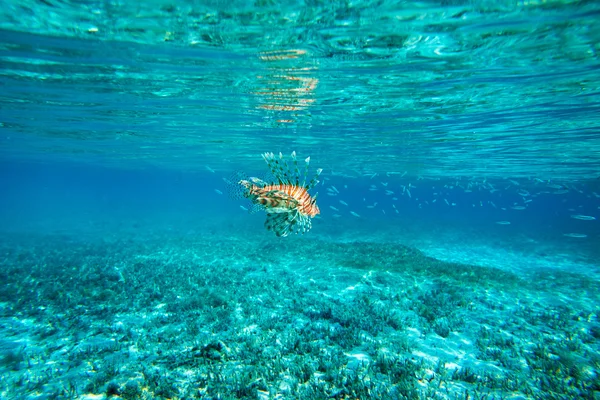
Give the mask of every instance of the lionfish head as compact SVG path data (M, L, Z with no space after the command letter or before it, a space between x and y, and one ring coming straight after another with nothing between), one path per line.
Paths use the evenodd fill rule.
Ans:
M320 214L320 210L316 203L316 194L311 201L310 204L307 215L308 214L311 217L313 217L319 214Z

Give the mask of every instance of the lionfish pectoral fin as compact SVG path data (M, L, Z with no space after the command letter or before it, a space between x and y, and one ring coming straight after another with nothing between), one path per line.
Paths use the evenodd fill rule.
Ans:
M266 229L274 232L277 236L282 237L288 236L291 233L304 233L311 229L311 219L296 211L292 211L285 213L268 213L265 223Z
M277 236L282 237L287 236L290 232L289 228L288 213L268 213L266 220L264 225L266 229L274 232Z

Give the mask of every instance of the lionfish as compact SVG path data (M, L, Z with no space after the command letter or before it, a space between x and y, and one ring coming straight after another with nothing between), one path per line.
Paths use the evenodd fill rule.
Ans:
M302 179L299 168L296 153L291 152L292 167L288 164L281 152L277 157L274 153L267 153L261 154L276 182L271 184L255 177L244 179L236 180L238 187L242 189L242 196L249 199L253 205L252 212L263 209L267 215L265 225L266 229L274 232L277 236L284 237L292 233L305 233L311 229L311 219L321 212L316 203L317 194L313 197L307 192L319 182L318 178L323 169L317 169L316 174L310 182L306 184L310 160L310 156L304 160L305 164Z

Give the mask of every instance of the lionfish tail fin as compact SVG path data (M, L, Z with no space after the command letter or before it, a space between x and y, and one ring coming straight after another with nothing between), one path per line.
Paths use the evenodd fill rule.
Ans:
M245 197L248 191L248 188L240 184L239 182L248 178L246 176L243 172L237 171L227 178L222 178L226 186L226 191L229 197L233 199L241 199Z
M242 172L236 171L228 178L222 178L226 185L226 190L229 196L234 199L239 199L246 198L250 197L251 190L257 187L262 188L268 184L260 178L253 177L249 177Z

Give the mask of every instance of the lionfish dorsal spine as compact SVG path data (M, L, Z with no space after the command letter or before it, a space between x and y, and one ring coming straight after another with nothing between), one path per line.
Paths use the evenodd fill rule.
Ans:
M321 168L317 169L317 170L315 175L308 185L306 186L306 190L309 190L316 186L319 182L318 178L323 170Z
M271 172L276 179L282 184L286 184L286 178L287 164L284 159L285 167L281 165L282 155L280 152L279 156L279 160L277 160L275 154L267 152L263 154L263 158L266 162Z
M290 154L293 161L293 171L281 151L277 157L274 153L265 153L262 155L268 166L271 172L279 184L299 186L309 190L319 183L318 177L322 171L322 169L318 169L314 178L306 185L310 163L310 157L308 157L304 160L305 164L303 174L301 177L296 152L294 151Z
M296 153L294 150L291 155L294 165L294 180L292 183L293 185L298 186L300 177L299 176L300 174L297 161Z
M305 159L305 166L304 170L302 183L302 187L306 188L306 183L308 172L310 160L310 156Z
M279 156L279 174L275 176L279 183L284 185L288 183L288 175L289 168L287 162L283 156L283 155L280 151Z

